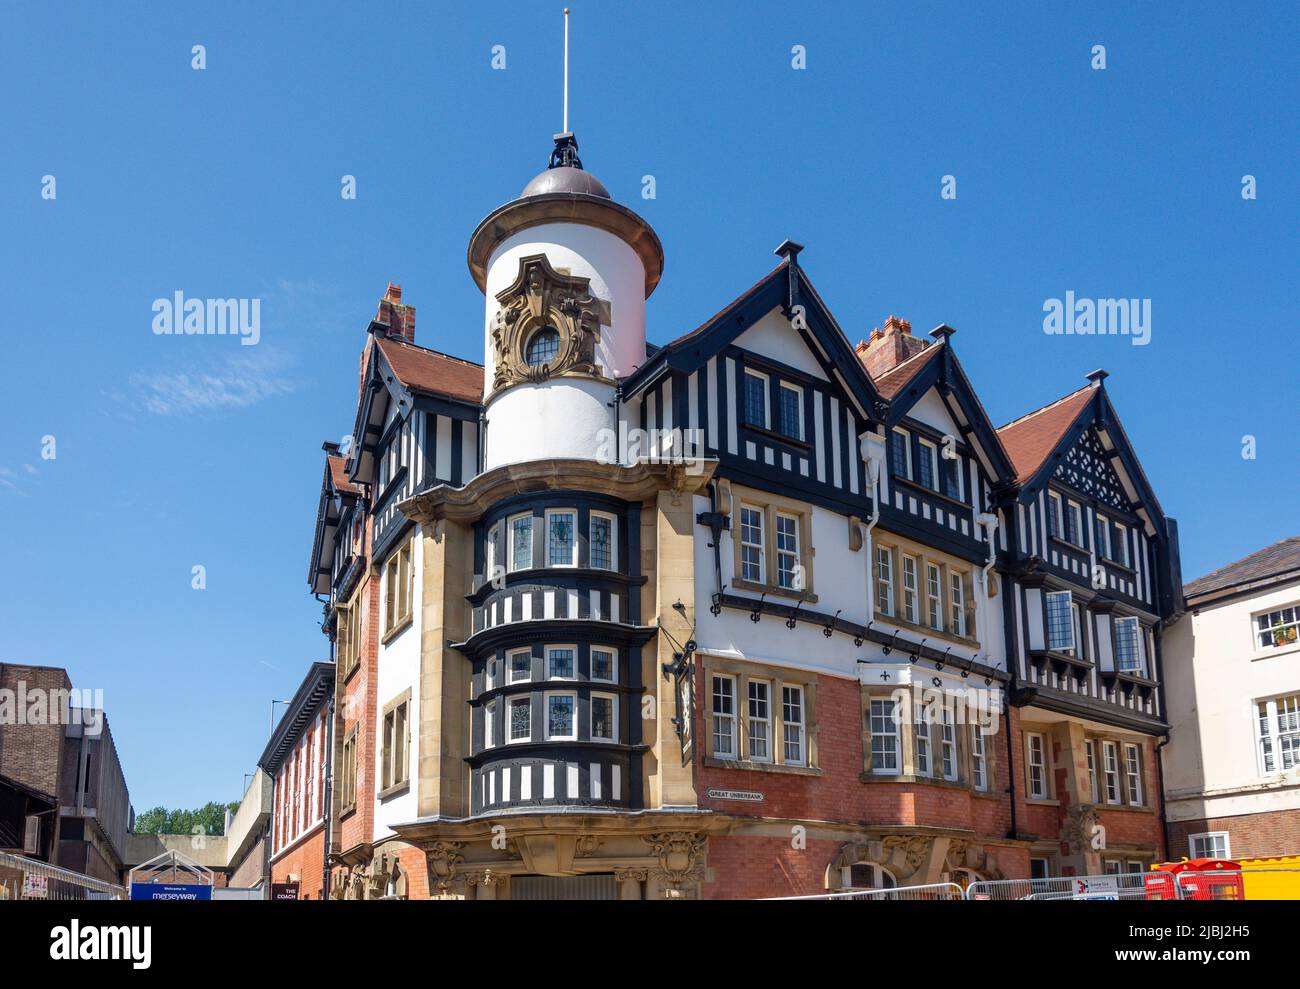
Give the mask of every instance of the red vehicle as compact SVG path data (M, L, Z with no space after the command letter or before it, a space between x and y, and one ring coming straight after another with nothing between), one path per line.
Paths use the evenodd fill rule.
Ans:
M1177 899L1181 888L1182 899L1205 900L1240 900L1245 898L1240 864L1229 859L1185 859L1177 863L1155 864L1146 879L1146 899L1151 900Z

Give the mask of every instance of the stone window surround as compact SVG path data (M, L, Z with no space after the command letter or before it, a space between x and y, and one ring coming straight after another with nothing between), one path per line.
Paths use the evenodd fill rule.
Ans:
M949 787L968 791L974 796L1001 799L1001 793L995 785L999 754L996 746L990 744L991 735L984 738L984 766L985 786L981 789L974 786L972 731L979 731L980 725L956 723L955 728L957 779L945 779L942 770L942 725L937 722L929 725L929 749L930 771L928 775L918 771L917 725L914 711L897 723L899 771L875 773L872 768L872 740L870 724L870 705L873 700L899 700L899 688L880 685L864 685L861 690L860 703L861 730L863 743L863 766L859 779L863 782L911 783ZM911 688L901 688L906 691L909 703L916 703Z
M395 754L388 732L388 716L403 706L407 709L404 721L405 737L400 740L404 754L402 761L404 769L402 777L393 779L377 795L381 800L410 788L410 759L409 755L411 735L410 702L413 695L410 687L384 705L379 722L379 727L381 734L381 784L390 777L390 760Z
M362 598L361 587L357 588L349 602L336 608L336 663L339 673L339 679L343 682L347 682L360 666L363 618L361 604Z
M733 552L733 578L730 583L733 588L799 599L808 604L816 603L818 599L814 592L813 569L814 548L812 538L812 507L809 503L797 501L768 492L732 485L732 498L735 505L731 540ZM803 570L804 588L798 591L781 587L777 584L776 518L778 514L796 517L799 522L799 562ZM763 514L763 531L764 581L760 583L742 579L740 524L742 507L761 510Z
M358 763L357 756L359 725L354 724L346 733L341 746L340 765L340 785L339 796L341 817L353 812L357 809L357 796L356 773ZM349 757L351 761L351 771L349 771Z
M397 547L384 563L383 571L384 611L385 631L381 641L386 644L397 636L413 623L414 571L414 539L412 535ZM392 605L393 582L398 580L400 593L395 609Z
M703 728L708 748L703 761L708 767L820 776L816 712L816 673L742 660L697 654L700 658L706 702L699 707L706 721ZM736 758L713 756L712 729L712 678L715 674L733 677L736 685L735 702L736 737L738 750ZM769 761L754 761L749 758L748 682L759 679L770 684L768 705ZM805 765L784 765L784 715L780 692L783 686L796 686L803 690L803 721Z
M879 564L875 554L884 549L890 554L893 600L893 614L879 616L890 623L931 638L937 637L961 645L978 649L980 645L975 609L974 582L975 565L921 544L878 529L873 537L873 557L871 598L874 607L877 598L879 579ZM938 566L940 573L940 611L943 629L934 629L926 622L926 581L928 565ZM905 555L917 561L917 582L916 586L918 623L909 622L905 616L902 559ZM951 579L953 575L961 575L963 589L966 636L961 636L952 631L952 606Z
M1081 768L1078 784L1080 803L1091 803L1091 789L1087 769L1087 742L1093 746L1098 798L1094 806L1104 811L1154 811L1147 774L1149 763L1144 738L1108 731L1087 731L1078 754L1078 764ZM1026 801L1032 805L1060 805L1063 801L1057 791L1055 772L1059 761L1055 751L1057 739L1054 729L1059 722L1038 722L1022 721L1020 726L1022 739L1021 749L1025 767L1024 792ZM1030 734L1042 735L1044 742L1044 757L1048 796L1044 798L1029 797L1028 760L1028 738ZM1143 803L1135 804L1129 802L1125 769L1125 745L1137 745ZM1104 745L1108 741L1116 747L1120 803L1111 803L1107 800Z

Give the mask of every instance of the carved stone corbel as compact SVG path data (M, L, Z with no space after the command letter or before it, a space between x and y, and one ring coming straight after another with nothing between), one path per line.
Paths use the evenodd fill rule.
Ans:
M707 837L697 832L673 831L643 835L642 840L649 845L658 857L661 869L655 871L655 875L662 880L666 897L677 898L686 895L683 886L703 880L703 868L699 858L707 843Z
M431 879L440 893L446 893L455 878L457 868L464 858L460 853L464 846L464 842L444 841L436 841L425 850Z

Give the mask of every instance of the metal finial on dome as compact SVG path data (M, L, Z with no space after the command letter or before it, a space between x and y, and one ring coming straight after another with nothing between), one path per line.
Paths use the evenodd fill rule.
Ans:
M578 152L578 144L574 135L570 131L554 135L555 145L551 153L548 168L566 167L583 168Z

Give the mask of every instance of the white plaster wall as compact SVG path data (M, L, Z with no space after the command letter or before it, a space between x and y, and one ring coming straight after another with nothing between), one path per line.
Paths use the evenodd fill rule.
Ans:
M1263 774L1257 754L1257 700L1300 691L1300 645L1260 651L1255 645L1253 615L1286 607L1300 601L1300 580L1268 592L1187 613L1164 637L1166 697L1171 730L1165 766L1170 818L1178 820L1283 810L1300 810L1300 772Z
M852 678L864 675L859 659L895 664L900 660L900 650L885 658L880 645L865 641L861 647L855 646L851 635L838 631L826 638L821 623L801 619L794 630L787 629L784 619L766 613L758 623L751 622L748 612L727 608L716 618L708 612L716 582L710 529L697 525L694 542L696 588L697 640L700 651ZM819 601L806 607L830 616L840 609L842 620L866 626L870 604L866 545L855 553L848 548L848 517L814 506L812 519L813 585ZM979 660L1007 670L1000 598L995 598L984 611ZM734 578L734 532L723 532L721 547L722 580L729 588ZM950 654L955 661L975 658L976 650L954 645ZM908 630L900 632L900 642L918 643L923 634ZM695 513L709 510L707 496L695 497ZM891 633L897 626L879 618L874 627ZM793 606L793 598L768 596L770 601ZM928 643L944 650L948 642L936 638ZM984 644L992 645L992 662L987 659ZM738 516L733 514L733 527L738 525ZM989 581L997 580L995 570Z
M562 378L535 384L520 384L502 392L486 408L485 471L506 464L557 458L596 459L600 444L600 431L614 428L613 413L609 406L614 401L614 387L588 378Z
M516 281L521 257L543 253L555 269L589 278L593 295L610 303L610 326L602 326L596 354L599 370L611 379L625 376L645 361L645 270L637 253L620 238L604 230L578 223L549 223L525 229L501 242L488 263L485 314L485 398L494 374L492 330L499 307L495 295ZM583 378L561 378L535 385L517 385L499 394L487 407L488 430L485 446L485 471L504 464L564 457L594 459L597 454L599 431L611 426L613 387Z
M826 375L812 354L782 314L780 308L775 308L742 333L736 340L736 346L790 366L818 379L827 380Z
M417 797L419 754L419 688L421 621L423 539L418 534L414 541L413 557L414 577L413 600L413 621L395 638L379 645L374 749L375 761L371 768L376 785L376 794L382 777L381 768L383 733L382 710L388 702L407 689L411 689L411 705L408 718L410 745L408 754L411 784L408 790L386 799L376 797L374 835L376 841L393 834L391 824L414 820L417 816ZM387 588L383 587L380 610L381 618L385 612Z
M645 271L639 256L627 243L612 233L580 223L550 223L526 228L500 242L488 261L486 283L485 328L485 396L493 377L492 330L499 307L495 295L515 282L521 257L544 253L554 269L589 278L592 295L610 303L611 325L602 328L596 358L603 372L614 378L628 375L645 360Z
M915 403L907 415L939 431L959 439L961 434L944 404L942 399L934 389L930 389Z

